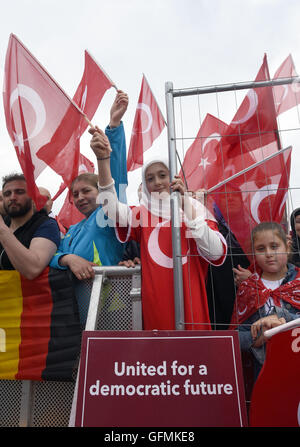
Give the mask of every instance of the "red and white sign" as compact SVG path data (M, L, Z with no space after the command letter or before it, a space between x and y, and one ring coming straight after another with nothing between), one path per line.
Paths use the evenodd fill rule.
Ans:
M83 335L75 426L86 427L170 427L247 426L247 421L238 335L235 331L144 331L119 331L115 332L101 331L86 331Z
M250 425L254 427L300 427L300 384L299 380L300 374L300 318L297 327L274 335L267 343L266 357L264 365L254 386L251 398L250 415Z

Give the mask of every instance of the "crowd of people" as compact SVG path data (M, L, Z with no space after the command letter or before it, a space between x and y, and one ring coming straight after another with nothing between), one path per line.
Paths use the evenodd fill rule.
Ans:
M145 330L175 330L175 323L170 192L178 191L180 200L182 263L184 302L185 330L231 329L238 328L241 350L253 354L256 376L264 361L266 340L264 331L300 317L300 299L298 295L300 256L300 207L291 214L291 238L287 236L281 225L273 222L264 222L253 229L252 239L255 261L251 265L216 205L211 213L204 203L187 194L184 182L179 175L170 178L168 163L164 158L154 158L145 163L142 169L142 182L139 188L139 206L129 207L120 187L127 184L125 132L122 120L128 105L128 95L122 91L118 91L110 112L110 121L104 132L97 127L90 128L91 140L90 146L97 161L98 174L81 174L73 180L70 190L74 204L83 215L83 219L65 231L51 214L52 206L51 195L47 189L40 187L40 193L48 197L43 210L37 211L27 191L26 179L23 174L8 175L3 179L0 203L0 270L17 270L27 278L33 280L48 266L71 271L80 288L81 281L94 278L94 266L123 265L130 267L140 263L142 270L142 294L143 326ZM76 298L88 304L89 296L81 291ZM80 316L81 324L85 323L88 314L85 310Z

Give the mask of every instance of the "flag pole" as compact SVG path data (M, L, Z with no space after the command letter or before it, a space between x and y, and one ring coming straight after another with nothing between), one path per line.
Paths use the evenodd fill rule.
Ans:
M173 191L170 196L172 231L173 268L174 290L175 323L176 330L183 330L185 317L184 312L184 301L183 284L182 261L181 240L180 203L180 196L178 191ZM167 81L165 85L166 105L168 125L167 127L168 133L169 167L170 171L170 178L173 178L176 173L177 175L176 162L176 144L175 125L173 92L173 84Z
M214 191L220 187L224 185L242 175L246 173L250 170L259 166L273 158L278 156L278 155L282 154L287 150L293 148L290 146L287 147L282 149L269 156L262 160L248 167L243 170L220 182L209 189L208 188L207 193L210 193Z
M56 86L63 94L76 109L85 117L84 113L79 107L69 96L57 82L52 76L45 68L37 59L28 49L20 40L16 35L12 33L11 36L12 37L17 40L17 41L39 66L47 75ZM88 119L87 116L86 119Z

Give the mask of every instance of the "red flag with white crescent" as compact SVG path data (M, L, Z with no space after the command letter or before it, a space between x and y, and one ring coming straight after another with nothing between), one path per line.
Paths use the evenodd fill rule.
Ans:
M246 254L251 254L251 232L254 227L261 222L266 221L271 221L280 223L283 217L288 192L291 160L291 146L276 152L263 161L257 163L240 173L233 176L220 184L215 186L209 191L227 223L230 229Z
M207 114L200 128L194 141L186 153L184 159L180 175L184 175L189 190L194 191L201 189L207 190L224 179L222 170L216 161L221 157L219 141L227 128L227 124L211 115Z
M67 113L69 118L64 127L64 132L57 136L56 142L63 146L68 142L74 131L78 126L82 116L81 112L36 59L18 39L15 35L11 34L6 55L5 66L5 75L3 97L6 122L8 132L15 148L20 165L27 181L28 192L35 202L37 209L41 209L46 199L38 193L35 182L37 178L46 167L46 163L41 160L38 156L39 149L51 140L64 117Z
M232 157L237 154L240 155L249 152L267 145L278 140L278 129L272 87L262 87L250 89L242 102L228 127L226 132L220 143L222 145L224 153ZM271 79L270 78L266 54L259 71L254 81L262 81Z
M54 145L52 141L38 151L38 156L43 160L57 173L62 177L65 183L69 186L78 173L80 162L80 138L88 126L87 120L81 119L78 126L74 131L74 136L64 146L58 145ZM83 75L75 93L73 100L89 119L92 119L106 91L114 85L108 77L87 51L85 51L85 66ZM64 121L56 132L63 132Z
M143 153L151 147L154 141L161 133L166 124L162 114L159 108L154 96L144 75L143 76L142 83L134 121L130 144L127 157L127 171L135 170L143 165Z
M300 103L300 88L298 83L292 83L290 84L279 85L273 87L275 103L276 111L277 115L278 115L286 111ZM287 78L298 76L295 67L293 60L290 54L283 62L277 70L274 75L274 79Z

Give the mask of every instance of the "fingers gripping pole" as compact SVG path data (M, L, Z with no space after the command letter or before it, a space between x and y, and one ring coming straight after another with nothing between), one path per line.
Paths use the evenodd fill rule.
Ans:
M179 192L172 192L170 197L171 203L172 240L173 258L174 291L175 319L175 324L176 330L184 330L184 299L183 290L182 267L181 239L180 206L180 196ZM177 173L176 164L176 144L173 93L172 95L173 85L171 82L166 82L165 87L167 118L169 161L170 178L173 179Z

